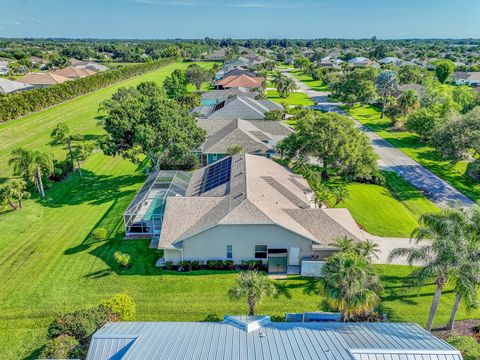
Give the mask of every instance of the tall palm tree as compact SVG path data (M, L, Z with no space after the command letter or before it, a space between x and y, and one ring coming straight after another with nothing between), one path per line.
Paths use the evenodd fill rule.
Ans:
M359 254L365 257L371 261L373 257L374 258L378 259L379 258L378 253L380 252L380 248L378 244L372 241L373 240L365 239L367 240L361 242L357 244L357 247Z
M267 276L255 271L244 271L239 274L236 285L229 290L229 295L231 299L238 299L246 297L249 308L249 315L255 315L255 306L267 297L275 297L278 295L278 291L274 284L269 280Z
M280 97L285 98L287 98L291 92L297 89L296 83L295 82L292 78L285 75L279 72L278 72L273 75L272 82L276 87Z
M368 260L354 251L341 251L329 257L322 269L323 281L324 282L323 291L326 301L330 306L339 310L341 314L342 321L348 321L352 316L372 311L379 301L379 293L381 290L379 279Z
M71 134L69 127L64 123L62 122L57 124L57 125L53 130L51 134L52 142L55 144L66 144L70 155L72 169L74 169L74 155L72 149L72 141L79 141L83 139L83 136L79 134Z
M22 148L19 148L12 151L13 156L9 161L9 165L13 167L15 175L20 175L27 181L32 181L36 187L42 198L45 198L45 192L44 190L42 176L48 176L53 172L54 168L52 156L49 154Z
M467 213L467 227L466 231L467 235L468 247L467 251L459 266L451 270L450 279L456 295L449 320L447 326L447 330L453 330L456 316L461 302L465 304L468 309L475 308L479 306L478 293L480 285L480 207L477 206Z
M465 239L466 219L465 210L460 208L450 208L437 213L428 213L421 216L419 220L420 226L413 232L411 241L416 245L410 248L398 248L393 250L389 255L389 260L400 257L406 257L410 265L418 262L423 265L412 273L409 279L412 286L422 286L429 281L434 280L436 287L435 293L432 302L426 327L430 332L437 311L442 292L452 270L459 267L461 263L468 251L468 244Z

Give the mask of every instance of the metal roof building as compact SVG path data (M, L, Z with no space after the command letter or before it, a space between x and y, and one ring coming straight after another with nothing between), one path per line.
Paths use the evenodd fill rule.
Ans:
M205 322L135 322L109 323L94 334L86 360L103 360L186 359L216 359L220 360L241 359L287 359L370 360L462 360L461 353L445 342L433 336L417 324L397 323L271 323L269 317L230 317L226 316L224 322L213 323Z

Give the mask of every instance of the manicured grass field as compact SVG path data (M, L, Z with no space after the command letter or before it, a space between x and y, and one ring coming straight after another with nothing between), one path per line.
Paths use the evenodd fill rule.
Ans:
M420 192L407 182L392 172L384 172L386 183L385 187L369 184L364 184L354 183L347 186L350 194L350 198L343 201L339 206L343 206L348 208L357 222L368 232L375 235L390 237L410 237L411 233L418 225L418 219L423 213L437 211L437 207Z
M267 90L267 94L266 94L268 99L278 103L284 103L288 105L292 105L311 106L315 104L307 95L302 92L291 92L288 98L281 98L276 90Z
M198 321L212 315L220 318L225 314L246 314L247 308L243 301L231 302L227 296L227 290L235 281L235 273L203 272L182 274L162 272L154 267L159 252L148 249L148 241L136 240L124 241L122 213L145 178L136 166L122 159L107 157L97 152L85 163L85 178L72 177L48 190L48 201L40 202L35 199L27 201L23 210L1 215L2 233L0 241L0 359L34 358L46 339L46 330L53 317L63 312L92 306L116 293L123 292L130 294L137 303L139 320ZM412 269L402 266L377 266L384 279L383 309L392 321L414 321L424 325L434 289L433 285L422 288L418 294L404 287L402 282ZM282 317L285 312L314 311L323 308L315 280L295 278L277 281L287 295L266 301L258 307L258 313ZM113 253L118 250L130 254L132 258L132 268L122 272L113 261ZM445 323L454 295L447 289L446 296L442 298L437 324ZM89 234L94 228L104 226L108 231L108 241L92 244ZM479 316L480 310L469 314L461 307L459 318ZM398 210L391 206L385 212Z
M329 86L323 83L322 80L313 80L311 76L305 74L300 70L295 70L290 72L293 75L299 80L304 83L312 89L318 91L330 91L330 90Z
M389 119L385 118L381 120L379 111L371 106L366 106L362 107L358 106L349 110L350 114L363 124L367 126L400 150L428 169L480 204L480 182L475 182L465 174L467 163L463 161L453 165L447 161L445 161L435 149L422 143L417 135L407 131L395 130L391 128Z
M7 164L12 150L22 146L38 150L51 152L58 158L63 158L67 151L61 146L52 147L49 143L51 130L60 122L64 122L70 127L71 131L87 135L87 139L96 140L102 133L102 129L98 119L98 107L101 102L109 97L120 87L134 86L143 81L153 81L159 84L175 69L184 69L192 63L173 63L157 70L112 86L53 107L44 111L31 114L26 116L0 125L0 178L11 175L12 170ZM200 66L211 68L214 63L200 62ZM193 85L189 88L193 91Z

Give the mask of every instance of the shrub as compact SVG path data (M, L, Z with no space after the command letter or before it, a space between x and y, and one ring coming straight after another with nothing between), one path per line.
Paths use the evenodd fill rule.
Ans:
M107 236L107 232L105 228L101 227L102 228L97 228L93 230L92 235L93 239L96 241L103 241L105 240Z
M192 271L192 263L189 261L181 261L178 263L179 267L180 269L181 267L184 271L188 272Z
M279 110L271 110L273 111L268 111L265 113L265 117L264 120L269 121L279 121L283 119L284 113L283 111Z
M215 270L219 270L223 268L223 261L219 260L209 260L208 259L207 264L208 269Z
M254 270L263 271L266 269L266 265L263 264L261 260L242 260L241 262L241 266L243 270Z
M223 268L229 270L233 270L234 268L234 262L231 260L225 260L227 261L223 261Z
M95 331L109 321L115 320L115 317L104 308L97 307L88 309L62 314L51 323L48 330L48 334L51 339L63 335L71 336L78 340L82 344L86 342Z
M196 270L200 269L200 262L198 261L191 261L190 264L191 262L191 266L192 270Z
M165 269L167 270L171 270L175 267L174 266L173 262L169 261L168 260L165 264Z
M102 302L100 308L104 311L120 321L131 321L135 320L136 316L136 305L132 297L126 294L116 294L111 298Z
M119 251L116 251L114 254L114 258L116 262L124 268L128 268L130 265L131 257L129 254L123 253Z
M75 358L79 357L81 349L78 340L72 336L66 335L61 335L57 337L48 341L46 344L39 357L41 359L62 359Z
M452 336L447 339L448 343L455 347L462 353L464 360L476 360L480 359L480 345L473 337L467 336Z

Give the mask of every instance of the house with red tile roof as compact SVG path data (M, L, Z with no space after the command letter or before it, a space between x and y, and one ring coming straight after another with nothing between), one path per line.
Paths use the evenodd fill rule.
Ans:
M234 87L250 88L260 88L265 79L262 77L252 77L245 74L237 75L228 76L216 82L217 89L226 89Z

